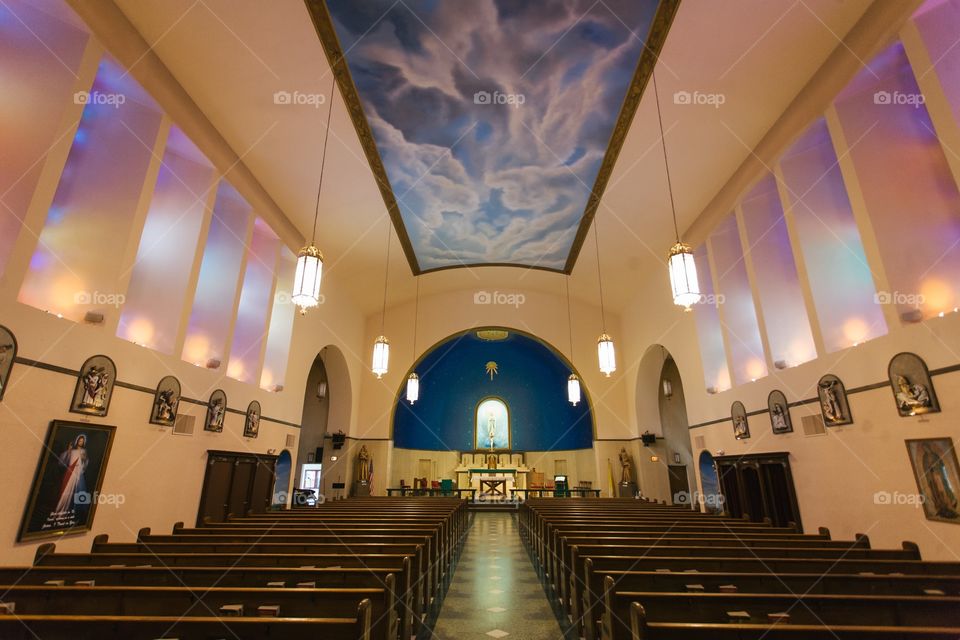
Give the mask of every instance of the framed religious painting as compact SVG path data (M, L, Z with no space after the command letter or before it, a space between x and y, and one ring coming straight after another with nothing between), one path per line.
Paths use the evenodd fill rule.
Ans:
M736 439L741 440L750 438L750 433L746 411L743 403L739 401L735 401L731 407L731 418Z
M98 503L111 502L111 496L101 495L101 489L116 427L64 421L52 421L46 436L17 538L17 542L81 533L91 530ZM112 503L117 503L121 496L115 496Z
M888 374L898 412L901 417L905 417L940 412L940 407L926 363L916 353L902 352L893 357L888 366Z
M176 419L181 393L181 386L177 378L173 376L166 376L160 380L156 389L149 423L164 426L174 426Z
M259 402L254 400L249 404L246 412L243 436L247 438L257 438L261 419L261 407Z
M10 330L0 324L0 401L2 401L10 380L10 376L18 350L16 338Z
M773 390L768 397L768 407L772 428L773 434L780 434L789 433L793 431L792 421L787 400L784 393L779 390Z
M960 524L960 466L952 439L948 437L943 438L913 439L905 441L926 518L930 520Z
M845 388L841 380L836 375L826 374L818 382L817 388L820 407L825 426L837 426L851 424L853 421Z
M110 358L104 355L97 355L88 359L81 367L69 411L75 413L101 417L107 416L116 379L116 366Z
M209 399L204 426L204 431L217 432L223 431L225 417L227 406L227 398L225 392L220 389L216 389L211 395Z

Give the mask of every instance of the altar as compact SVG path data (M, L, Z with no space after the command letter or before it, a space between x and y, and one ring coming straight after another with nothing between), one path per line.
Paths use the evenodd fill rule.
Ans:
M461 463L454 471L456 475L458 487L475 489L479 497L508 499L514 489L526 489L526 476L529 471L524 462L523 454L510 452L491 453L490 451L478 451L474 453L461 453Z

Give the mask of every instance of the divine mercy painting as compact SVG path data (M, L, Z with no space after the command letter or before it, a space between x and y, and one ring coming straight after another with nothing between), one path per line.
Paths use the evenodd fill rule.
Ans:
M475 449L510 449L509 411L505 402L498 398L486 398L478 404L476 413L475 432Z
M83 532L91 529L97 505L101 501L100 491L116 427L54 420L50 427L43 447L17 540L21 541Z

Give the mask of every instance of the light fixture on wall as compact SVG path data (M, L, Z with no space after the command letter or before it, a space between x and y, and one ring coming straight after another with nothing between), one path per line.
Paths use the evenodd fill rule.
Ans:
M674 303L679 306L683 306L686 311L690 311L691 305L697 302L700 298L700 293L693 251L690 246L680 240L676 216L676 211L669 168L659 96L656 80L655 73L652 73L660 134L665 166L666 177L671 206L676 242L670 249L668 259L668 268L671 284Z
M581 384L577 375L572 370L567 382L568 401L575 407L581 400ZM572 326L572 319L570 302L569 281L570 276L568 275L565 280L566 286L566 291L568 319L568 329L570 349L570 356L571 368L573 365L573 360L574 356L573 349Z
M331 68L332 79L328 103L328 114L324 139L315 212L310 244L299 251L298 255L293 288L291 295L291 301L299 307L302 315L306 313L307 309L315 307L319 304L323 262L323 255L315 245L316 228L319 212L320 200L330 126L334 99L335 77Z
M602 332L598 340L598 358L600 371L608 378L616 370L616 362L614 344L611 336L606 333L605 326L605 315L603 295L598 234L598 221L596 216L593 221L597 259L598 289L599 293L602 327Z
M673 390L671 381L668 379L663 379L662 384L663 392L665 399L671 399L673 395Z
M381 326L380 335L376 338L373 350L372 365L372 370L379 380L388 372L389 356L389 342L384 333L385 311L386 306L389 269L390 249L390 243L392 232L392 224L388 217L388 232L386 256L385 276L383 302L381 318Z
M407 379L406 394L406 398L411 405L415 403L419 398L419 390L420 386L418 376L415 371L411 371ZM419 293L419 286L420 282L417 276L415 276L416 280L415 310L414 323L413 350L414 359L416 362L417 354L416 346L418 315Z

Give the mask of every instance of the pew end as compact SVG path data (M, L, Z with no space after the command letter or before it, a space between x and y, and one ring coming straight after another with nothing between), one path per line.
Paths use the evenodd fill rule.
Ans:
M96 547L101 544L106 544L109 540L109 534L99 534L94 537L91 546L90 552L93 553L96 551Z
M919 546L918 544L912 541L902 541L902 547L905 551L909 551L915 554L917 560L921 560L922 558Z
M143 539L151 534L151 527L143 527L138 531L136 540L138 543L143 541Z
M183 521L177 521L179 522L175 522L172 528L172 533L175 534L179 531L185 528L185 525Z
M818 530L818 534L825 537L827 540L831 540L831 533L828 527L819 527Z
M36 551L33 565L39 565L46 556L54 554L56 550L56 547L54 543L45 543L38 546Z
M856 533L854 537L857 542L862 544L868 549L872 548L870 541L869 536L863 533Z
M358 640L372 640L371 624L372 622L372 604L370 598L365 598L360 603L358 607L357 618L357 636Z
M631 640L644 640L647 636L646 612L642 604L638 602L632 602L630 606L630 618Z

